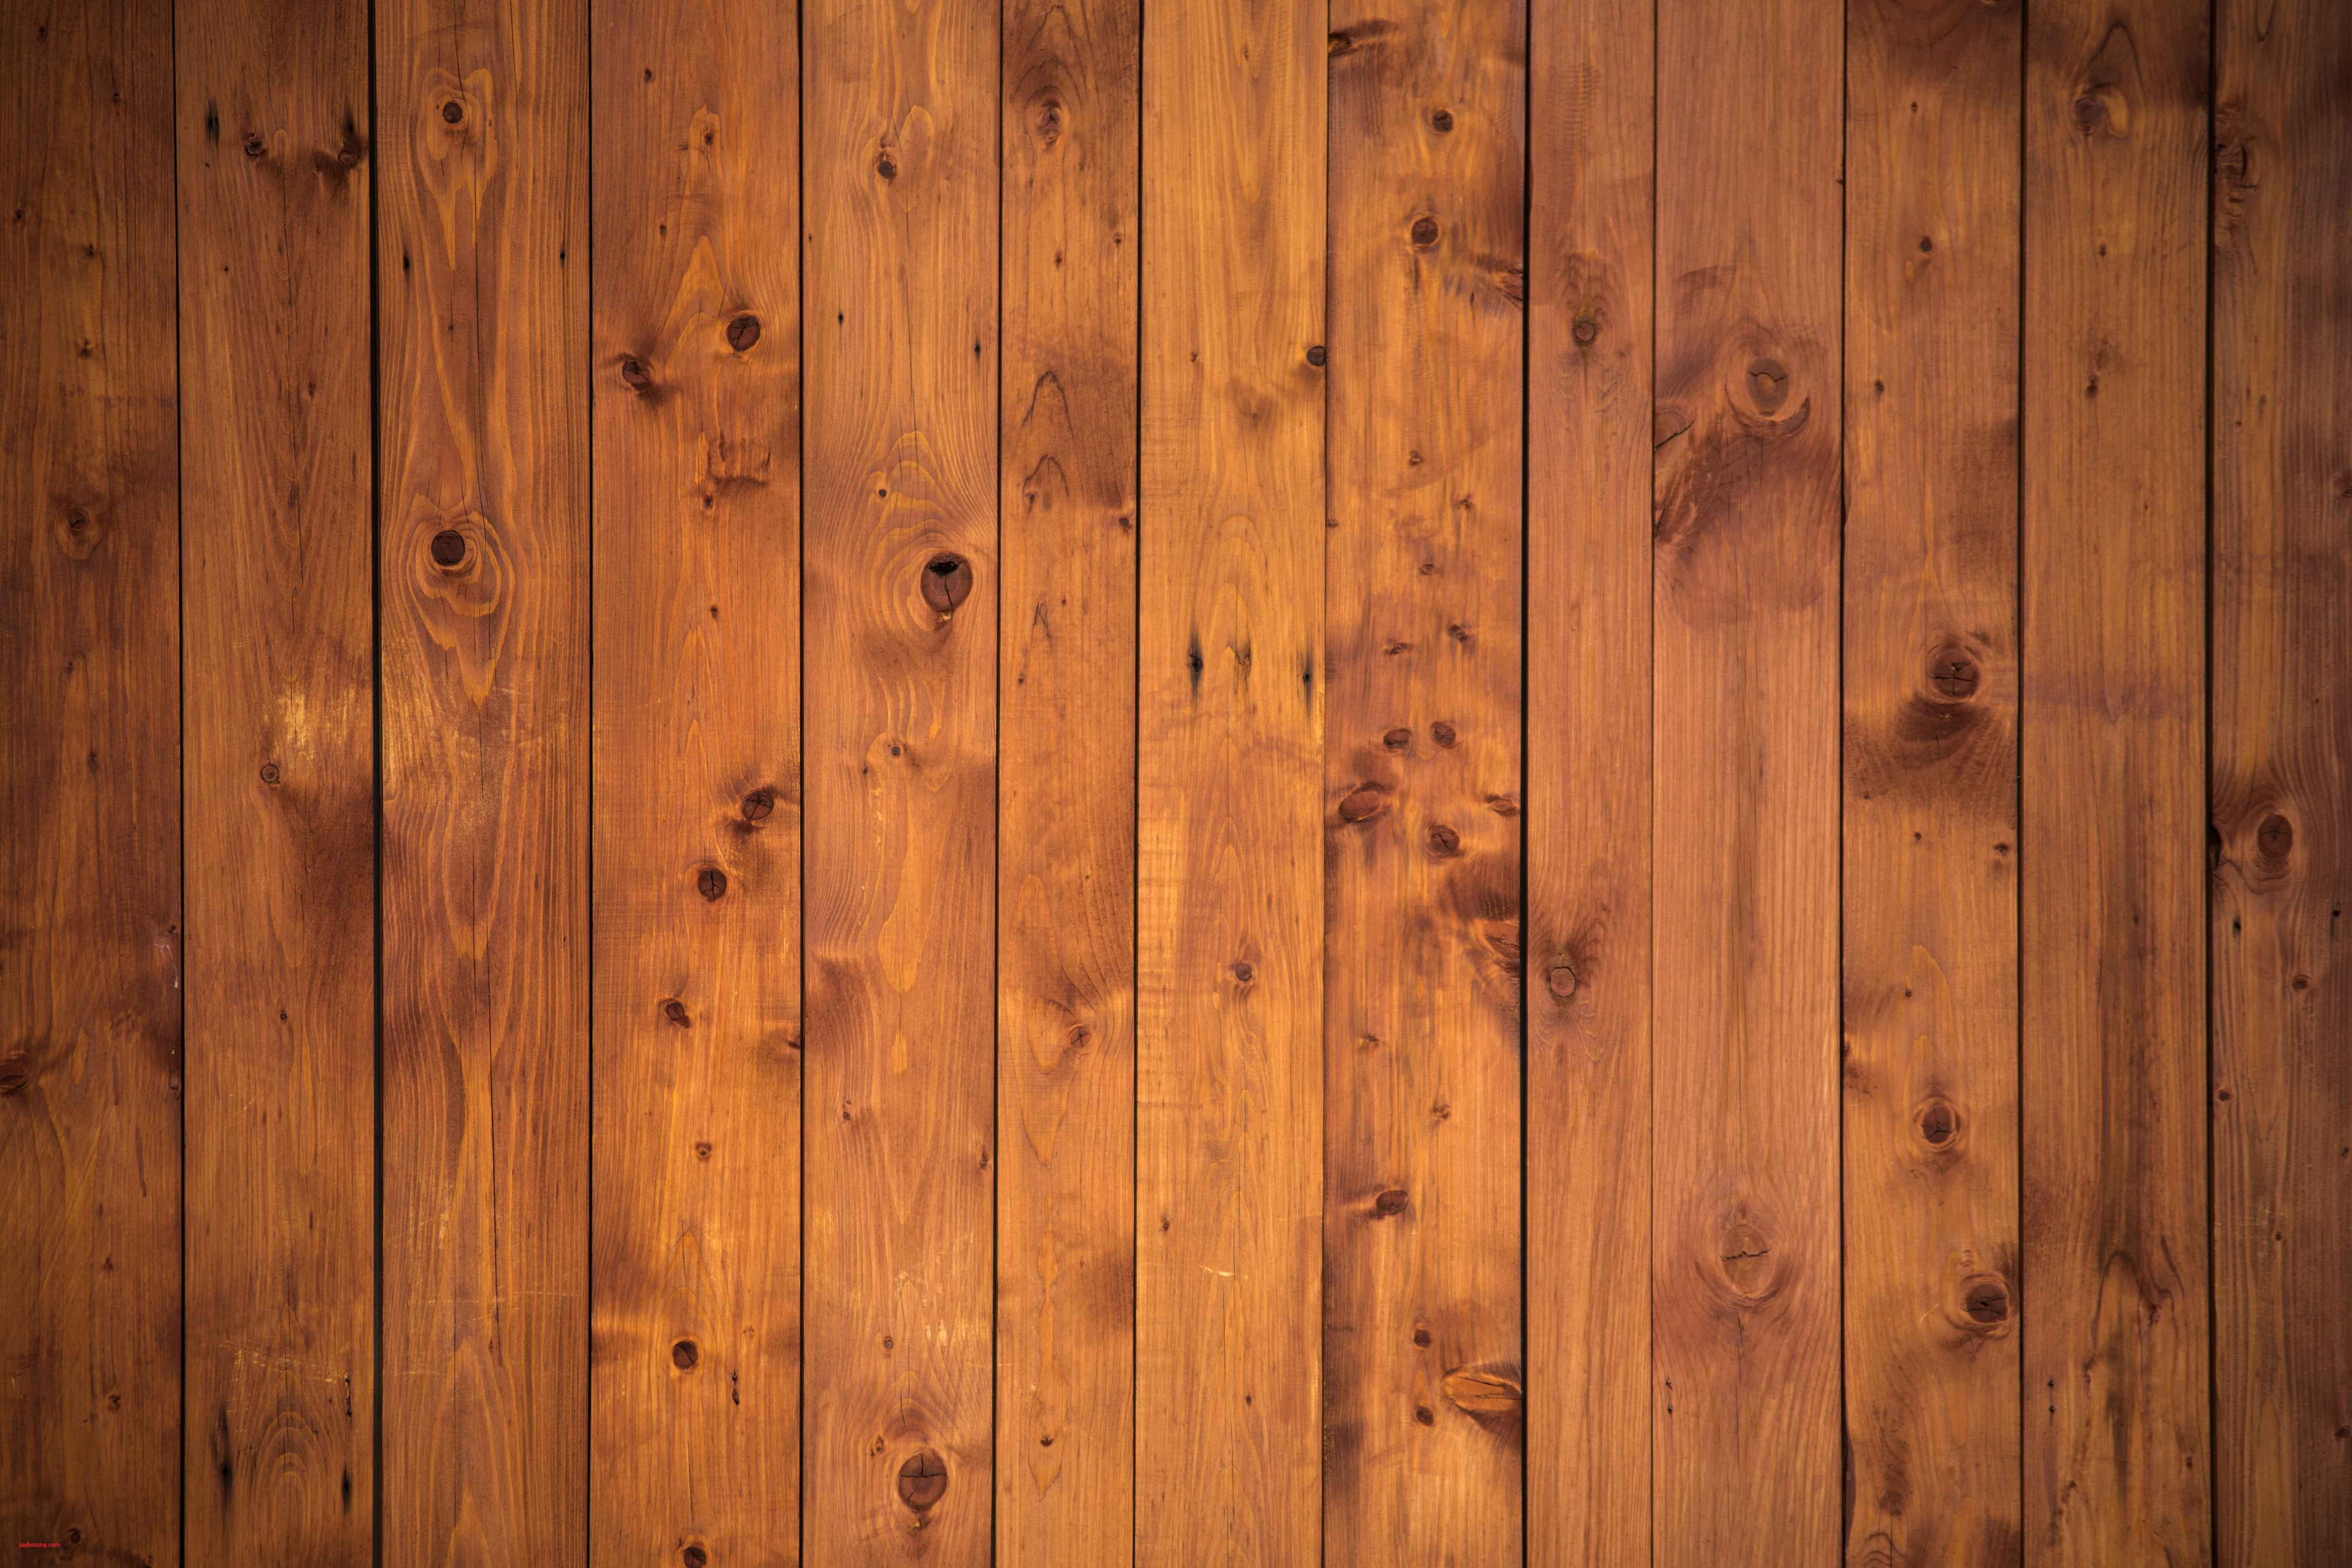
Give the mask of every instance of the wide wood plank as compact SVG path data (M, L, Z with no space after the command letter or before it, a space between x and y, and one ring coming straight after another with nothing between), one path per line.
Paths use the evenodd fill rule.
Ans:
M2017 1009L2017 476L2020 8L1952 0L1924 8L1897 0L1859 0L1848 8L1843 756L1844 1293L1849 1563L2013 1567L2019 1557Z
M2220 1561L2230 1568L2352 1560L2352 1338L2342 1331L2352 1284L2352 999L2344 943L2352 936L2352 98L2345 91L2352 47L2352 8L2318 0L2275 5L2228 0L2218 8L2212 370L2211 821L2217 843L2210 910L2212 988L2216 1489Z
M1133 1528L1135 656L1139 9L1134 0L1012 0L1004 6L1002 88L1003 333L999 487L1003 538L998 983L1000 1174L996 1205L997 1557L1002 1563L1125 1563Z
M1648 1560L1651 1539L1651 1135L1652 397L1654 313L1654 37L1652 9L1597 0L1536 5L1529 15L1527 413L1527 793L1525 1269L1527 1339L1526 1551L1530 1563L1597 1568Z
M1522 1421L1519 1186L1520 637L1520 350L1524 294L1524 15L1516 0L1422 0L1399 7L1347 0L1331 7L1326 780L1324 1355L1324 1553L1329 1562L1507 1564L1520 1561Z
M378 188L381 492L378 539L383 795L382 1558L385 1564L582 1562L587 1531L590 756L586 8L565 0L380 0L374 12L382 177Z
M0 8L0 195L9 214L0 254L0 336L10 365L0 387L0 1541L55 1542L76 1557L167 1567L180 1560L181 1039L180 653L171 6L158 0L37 0Z
M807 1027L805 1547L816 1565L915 1559L949 1566L988 1562L991 1551L997 617L997 12L969 0L882 7L856 0L811 0L803 12L805 203L805 523Z
M2022 1256L2032 1310L2022 1346L2026 1397L2023 1513L2028 1564L2210 1560L2207 1323L2206 1052L2203 963L2206 166L2207 7L2189 0L2047 0L2029 14L2025 100L2021 762Z
M1139 948L1137 1562L1146 1564L1313 1562L1320 1538L1320 1222L1324 1197L1321 1030L1324 472L1325 16L1319 6L1263 6L1247 0L1164 0L1147 7L1145 21Z
M370 1563L374 1532L374 721L368 8L353 1L237 0L180 12L177 40L184 574L188 1089L186 1097L186 1541L191 1560L310 1565Z
M1822 1562L1836 1552L1840 1521L1837 896L1841 146L1840 14L1809 0L1662 0L1658 12L1657 332L1654 484L1654 925L1656 1083L1654 1184L1655 1556L1659 1564Z
M800 1551L800 999L798 67L796 8L789 2L598 0L594 7L594 416L595 609L593 1562L794 1563Z

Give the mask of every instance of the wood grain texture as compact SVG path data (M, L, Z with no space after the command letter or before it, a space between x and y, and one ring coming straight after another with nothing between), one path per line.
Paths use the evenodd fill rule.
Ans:
M1895 0L1857 0L1848 7L1843 852L1844 1325L1849 1491L1845 1556L1853 1568L2013 1568L2020 1555L2017 1188L2017 545L2020 7L1953 0L1923 8Z
M1524 296L1525 17L1516 0L1427 0L1391 9L1347 0L1330 9L1329 129L1326 795L1323 1551L1328 1561L1500 1565L1520 1561L1523 1422L1519 1288L1520 617L1520 352Z
M1254 0L1160 0L1144 16L1142 472L1139 658L1137 1563L1147 1565L1313 1562L1320 1538L1320 1240L1323 1201L1322 875L1324 470L1325 16L1320 7L1261 5Z
M2220 1562L2228 1567L2352 1561L2352 1338L2341 1331L2352 1277L2352 98L2345 90L2352 49L2352 8L2315 3L2260 6L2231 0L2217 8L2212 356L2211 826L2216 847L2210 902L2212 993L2216 1481Z
M186 1402L191 1436L183 1453L188 1557L198 1563L365 1564L373 1557L375 826L368 10L362 3L240 0L202 15L181 12L176 49L179 153L186 835Z
M594 377L595 646L593 1362L591 1561L618 1564L788 1564L800 1561L800 556L797 8L782 1L675 5L600 0L594 5Z
M1657 355L1654 421L1654 922L1656 1084L1654 1166L1655 1552L1660 1564L1822 1562L1836 1552L1840 1518L1837 1096L1837 848L1842 41L1836 8L1793 1L1663 0L1658 12Z
M2021 769L2022 1252L2031 1305L2022 1342L2026 1407L2022 1507L2028 1564L2210 1561L2203 896L2204 355L2207 9L2187 0L2048 0L2029 14L2025 95Z
M383 1563L388 1566L583 1560L587 1522L590 746L587 8L555 0L378 0L380 489L378 543L382 749Z
M998 984L1000 1166L996 1250L996 1554L1003 1563L1124 1563L1131 1556L1133 1522L1135 697L1140 12L1133 0L1013 0L1004 7L1002 87L1003 333L999 487L1003 540Z
M996 298L998 10L961 0L878 8L857 0L815 0L803 10L805 189L805 520L807 1036L806 1276L805 1544L811 1563L985 1563L992 1550L992 1395L998 529Z
M9 216L0 252L0 336L10 366L0 385L0 1538L57 1542L78 1557L168 1567L180 1560L181 850L172 13L152 0L0 6L0 191Z
M1651 1025L1654 199L1654 29L1650 8L1568 0L1530 7L1527 389L1526 1068L1527 1557L1531 1563L1599 1568L1648 1560L1652 1535L1652 1040Z

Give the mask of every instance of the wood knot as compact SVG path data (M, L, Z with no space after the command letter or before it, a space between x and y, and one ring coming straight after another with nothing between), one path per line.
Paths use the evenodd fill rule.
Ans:
M1448 1400L1460 1409L1475 1416L1516 1416L1523 1402L1523 1392L1517 1378L1508 1371L1477 1367L1460 1367L1444 1374L1441 1385Z
M744 820L751 823L758 823L763 821L772 815L775 803L775 795L772 790L763 787L751 791L743 797L740 805L740 813Z
M1930 658L1928 673L1929 683L1940 696L1948 700L1963 700L1974 695L1980 682L1980 670L1975 660L1963 650L1948 647L1937 650Z
M738 353L747 352L760 341L762 329L761 322L756 315L746 313L735 317L729 321L726 328L726 338L730 347Z
M1777 412L1786 401L1789 386L1789 372L1781 363L1769 356L1752 360L1746 372L1748 388L1751 398L1759 412L1768 415Z
M690 1028L690 1017L687 1009L681 1001L676 998L667 998L661 1005L661 1010L667 1022L679 1028Z
M1962 1295L1962 1310L1971 1323L1983 1327L1992 1327L2006 1321L2010 1315L2009 1291L2004 1281L1993 1276L1979 1276L1966 1282Z
M464 535L456 530L445 529L433 534L429 546L431 557L436 564L444 569L454 569L465 562L467 547Z
M244 140L243 150L246 156L249 159L258 159L264 155L266 149L265 140L257 133L248 133Z
M1454 119L1449 110L1441 108L1433 110L1430 116L1430 125L1440 134L1451 133L1454 127Z
M671 1357L674 1366L682 1371L690 1371L698 1365L699 1357L698 1347L693 1341L682 1339L675 1342L671 1348Z
M1411 238L1414 247L1426 249L1435 245L1439 237L1439 226L1433 218L1425 216L1415 219L1411 227Z
M1416 1326L1412 1331L1412 1342L1416 1347L1428 1348L1433 1342L1433 1337L1430 1331L1424 1326Z
M1385 809L1386 794L1376 785L1364 785L1349 794L1339 804L1338 814L1342 820L1350 823L1360 823L1372 818Z
M948 1475L943 1460L935 1451L926 1448L908 1458L899 1468L897 1478L898 1494L908 1508L918 1512L928 1511L942 1499L948 1485Z
M634 392L642 393L650 387L652 380L648 368L641 359L634 356L623 358L620 366L620 374L625 385Z
M681 1561L685 1568L706 1568L709 1560L707 1551L699 1544L689 1544L684 1548L681 1553Z
M1441 721L1431 726L1431 737L1439 747L1449 749L1456 744L1459 733L1452 723Z
M1382 745L1391 752L1403 752L1410 748L1412 734L1409 728L1398 727L1387 731L1382 737Z
M446 101L441 106L440 116L444 122L453 126L461 122L464 117L464 108L458 100L451 100Z
M2291 856L2294 845L2294 833L2291 822L2283 816L2274 813L2267 816L2260 825L2257 834L2257 844L2262 854L2271 860L2284 862Z
M0 1096L13 1096L22 1093L31 1083L31 1065L29 1056L21 1051L0 1059Z
M1580 978L1571 965L1563 962L1553 966L1547 974L1547 988L1555 998L1563 1002L1573 998L1579 989Z
M1745 1220L1733 1225L1721 1246L1719 1259L1728 1281L1739 1294L1751 1300L1759 1300L1769 1293L1771 1271L1770 1249L1759 1229Z
M262 764L259 770L259 775L261 782L268 785L276 786L280 783L281 773L278 765L272 761Z
M1409 1205L1408 1194L1402 1188L1383 1189L1375 1195L1372 1205L1374 1214L1381 1217L1391 1217L1403 1212Z
M1597 320L1590 316L1579 316L1571 327L1571 338L1579 346L1589 346L1597 340L1598 332Z
M1229 973L1239 984L1247 985L1254 983L1255 975L1254 966L1246 961L1235 961L1230 967Z
M1428 847L1433 855L1444 858L1454 858L1461 853L1461 844L1458 832L1448 825L1438 824L1430 826L1426 837Z
M716 867L704 867L698 873L696 882L697 890L707 900L715 901L724 896L728 888L728 879L724 871Z
M1915 1120L1921 1137L1931 1147L1941 1151L1951 1147L1959 1134L1959 1119L1956 1109L1948 1101L1939 1099L1928 1101L1918 1112Z
M876 171L879 177L885 181L894 181L898 174L898 165L888 153L885 153L877 161Z
M956 554L941 554L928 562L921 574L921 595L926 604L940 617L951 616L969 595L972 584L972 575L967 561Z
M1324 345L1317 344L1309 347L1306 352L1306 360L1312 366L1318 368L1324 367L1328 362L1328 352Z

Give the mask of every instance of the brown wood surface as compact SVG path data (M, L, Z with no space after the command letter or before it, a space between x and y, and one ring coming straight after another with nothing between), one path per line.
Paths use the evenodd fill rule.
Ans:
M1843 845L1844 1356L1849 1468L1845 1560L1855 1568L2014 1568L2021 1552L2017 1086L2017 566L2020 12L2015 5L1856 0L1848 9L1847 85Z
M375 8L378 168L382 1005L382 1562L387 1565L583 1562L587 1531L590 741L587 9L554 0L478 7L469 0L380 0Z
M1840 342L1840 33L1837 9L1797 0L1662 0L1658 15L1658 121L1654 479L1654 1551L1661 1564L1818 1562L1835 1554L1840 1522L1837 857Z
M1535 5L1529 12L1527 442L1525 1075L1526 1553L1530 1563L1590 1568L1648 1561L1652 1537L1652 394L1654 279L1653 17L1598 0Z
M2217 9L2213 220L2210 795L2215 855L2210 891L2215 1446L2219 1560L2227 1568L2352 1561L2352 1342L2342 1329L2352 1284L2352 1012L2347 969L2352 891L2352 237L2345 215L2352 204L2352 8L2311 0L2271 6L2230 0Z
M1137 1562L1145 1565L1313 1561L1321 1533L1320 1236L1324 1205L1322 1028L1325 448L1324 247L1327 34L1319 7L1261 7L1248 0L1160 0L1144 14L1139 826Z
M0 6L0 192L8 219L0 260L0 339L9 368L0 379L0 1542L50 1542L79 1557L168 1568L180 1560L182 921L172 13L153 0Z
M1346 0L1331 8L1329 232L1355 241L1328 250L1326 796L1323 1550L1327 1561L1502 1565L1520 1562L1523 1413L1519 1296L1520 664L1520 360L1524 296L1524 17L1516 0L1421 0L1398 9Z
M789 4L597 2L594 7L594 438L595 592L593 1346L591 1560L599 1563L794 1563L800 1555L800 762L797 10Z
M2201 864L2205 778L2204 452L2206 7L2184 0L2049 0L2029 16L2025 93L2021 898L2022 1258L2027 1292L2022 1519L2028 1564L2210 1561L2205 1005Z
M374 703L368 11L363 4L245 0L209 17L183 12L177 43L181 286L186 957L186 1555L196 1563L368 1564L373 1554L375 911Z
M996 1207L996 1558L1003 1563L1125 1563L1133 1529L1135 677L1140 12L1134 0L1013 0L1004 6L1001 85L1003 353L998 481L1003 535L998 980L998 1124L1002 1154Z
M992 1542L992 1400L997 637L997 9L958 0L904 8L823 0L803 9L805 307L806 990L806 1320L805 1551L814 1564L921 1560L948 1567L988 1562Z

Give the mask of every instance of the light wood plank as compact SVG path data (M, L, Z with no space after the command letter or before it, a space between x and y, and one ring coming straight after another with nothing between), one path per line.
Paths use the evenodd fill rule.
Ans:
M595 742L593 1416L592 1559L599 1563L788 1563L800 1553L800 1116L801 1112L798 146L797 9L790 3L597 1L594 9Z
M1145 10L1139 952L1137 1562L1145 1564L1313 1562L1320 1535L1320 1246L1323 1176L1321 1027L1324 475L1325 16L1318 6L1263 7L1245 0L1166 0Z
M1523 1421L1520 1342L1520 352L1524 295L1525 16L1516 0L1423 0L1397 8L1344 0L1331 9L1327 630L1324 1351L1324 1552L1329 1562L1509 1564L1520 1561Z
M375 9L381 173L378 216L383 940L383 1562L387 1564L583 1562L587 1535L590 744L587 8L560 0L380 0Z
M177 40L186 669L187 1394L192 1437L183 1451L188 1555L197 1563L368 1564L374 1537L375 823L368 9L352 1L235 0L180 12Z

